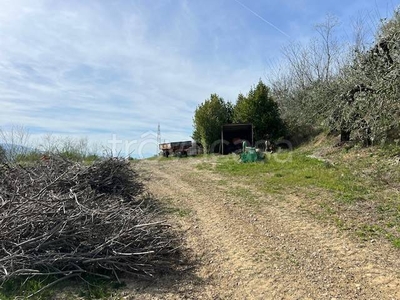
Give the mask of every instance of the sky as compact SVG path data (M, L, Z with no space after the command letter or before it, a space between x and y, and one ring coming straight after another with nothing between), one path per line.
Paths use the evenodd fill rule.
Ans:
M327 14L335 15L341 23L339 38L351 42L352 36L351 24L359 16L363 16L371 38L378 20L390 16L398 4L392 0L321 1L317 0L164 0L85 0L52 1L40 0L0 0L0 127L5 131L15 125L23 126L30 132L32 144L39 145L43 135L50 134L62 137L87 137L90 142L108 147L114 143L124 153L132 153L136 158L156 154L156 140L158 124L160 125L162 141L191 140L192 120L195 108L213 93L217 93L226 100L235 102L238 93L245 93L260 79L265 81L273 65L280 61L282 47L294 42L304 43L315 36L315 25L322 22Z

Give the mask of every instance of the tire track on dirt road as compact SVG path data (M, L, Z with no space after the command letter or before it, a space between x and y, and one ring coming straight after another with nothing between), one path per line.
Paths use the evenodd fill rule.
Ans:
M171 199L173 205L191 210L190 216L178 220L187 230L185 236L186 244L202 262L195 272L204 281L194 288L190 297L208 299L400 299L399 263L397 257L388 247L375 245L363 247L338 232L335 228L330 228L302 215L295 207L276 202L273 198L248 188L246 193L235 194L235 190L243 187L221 175L206 171L193 170L197 160L145 161L139 163L139 167L152 177L147 183L148 187L157 197ZM255 197L262 205L256 210L245 205L247 197ZM226 186L219 183L226 182Z

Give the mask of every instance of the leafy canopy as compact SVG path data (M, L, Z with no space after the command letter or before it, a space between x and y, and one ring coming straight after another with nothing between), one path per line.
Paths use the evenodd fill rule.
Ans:
M237 123L250 123L254 125L254 136L255 140L260 140L265 139L267 135L272 138L278 138L284 135L285 131L285 127L283 121L281 120L278 105L270 95L270 89L260 80L256 86L251 88L247 96L239 94L234 110L233 117L233 121Z
M196 108L195 113L193 120L194 124L194 132L192 138L197 141L200 141L206 151L214 152L219 149L211 149L212 146L220 140L221 127L223 124L230 123L232 118L231 117L233 108L231 103L225 101L220 97L216 94L211 94L210 98L206 100Z

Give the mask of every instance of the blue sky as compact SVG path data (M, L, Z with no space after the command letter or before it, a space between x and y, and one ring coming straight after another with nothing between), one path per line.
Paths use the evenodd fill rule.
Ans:
M131 142L134 152L155 153L154 135L160 122L163 140L190 140L193 113L197 105L216 92L226 100L235 101L239 92L246 93L260 78L265 79L270 67L281 59L280 49L291 42L305 42L315 35L314 25L321 22L328 13L337 16L341 23L339 38L350 41L352 37L351 22L360 14L365 15L367 29L371 35L379 19L390 15L398 3L391 1L342 1L296 0L292 1L262 0L178 0L84 1L0 0L0 127L6 129L12 124L23 125L30 130L33 143L38 143L42 134L50 133L59 136L88 137L90 141L105 145L115 135L121 140ZM151 140L147 145L139 142L144 140Z

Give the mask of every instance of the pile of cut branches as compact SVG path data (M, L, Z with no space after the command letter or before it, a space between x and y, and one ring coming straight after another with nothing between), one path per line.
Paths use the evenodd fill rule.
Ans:
M164 222L158 220L157 212L150 196L145 193L136 173L126 161L117 159L109 159L87 166L57 158L38 163L29 167L5 165L0 165L0 283L21 276L48 276L53 275L57 282L70 277L81 277L88 274L119 280L119 275L125 273L146 278L152 277L156 274L174 268L177 256L176 242Z

